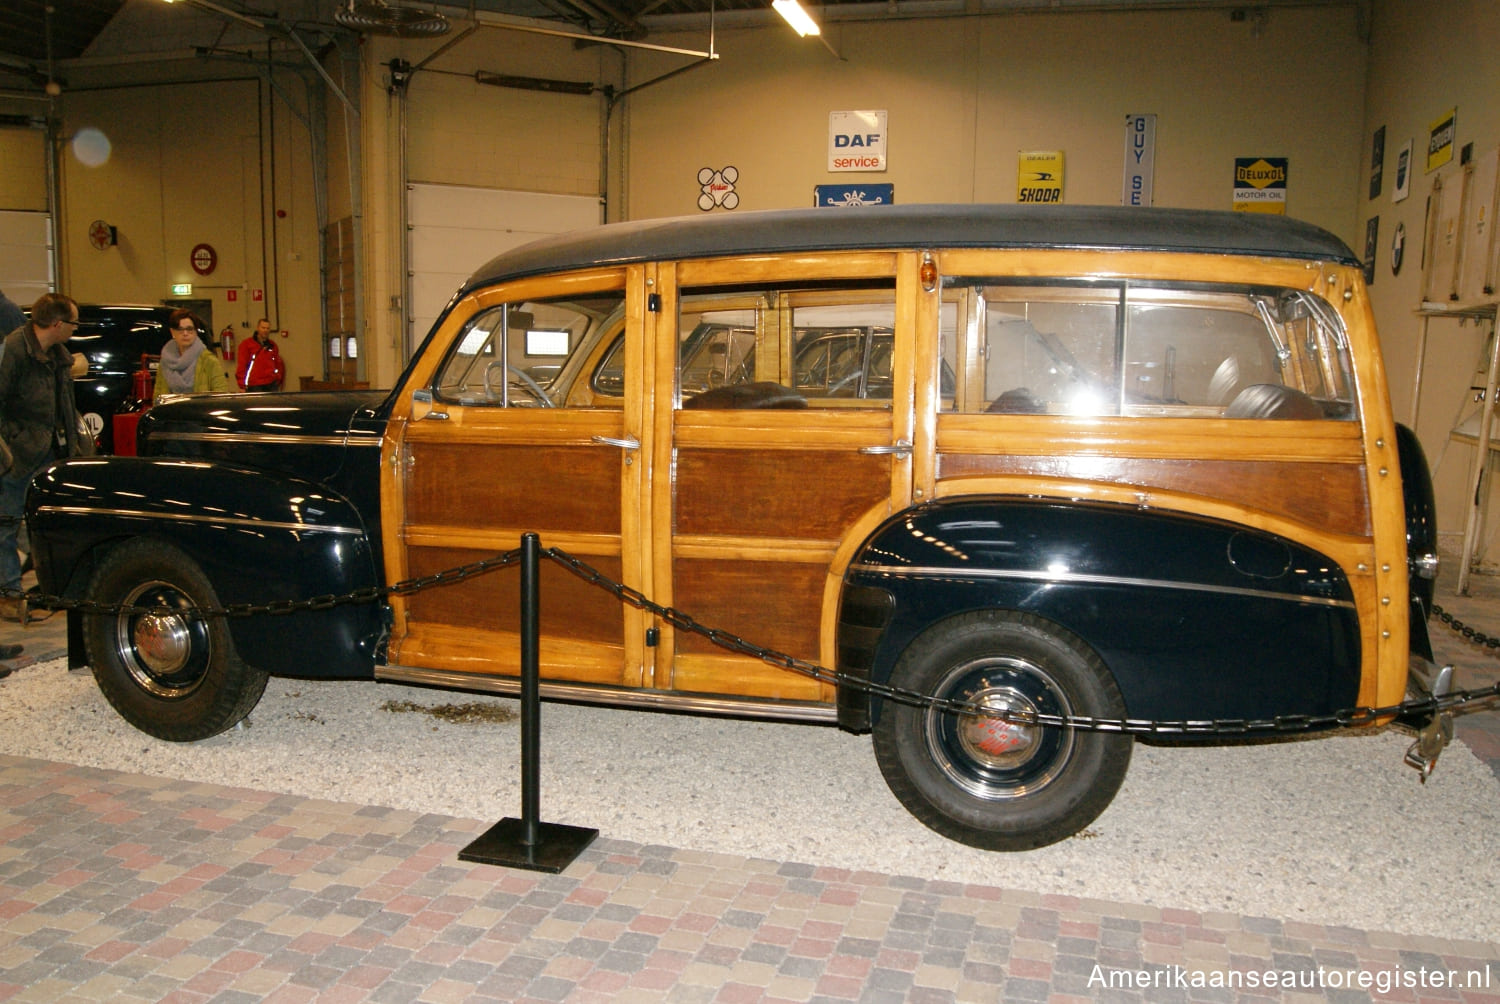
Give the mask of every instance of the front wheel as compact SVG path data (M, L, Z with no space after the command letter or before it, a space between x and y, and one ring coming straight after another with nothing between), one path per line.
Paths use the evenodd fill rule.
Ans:
M167 543L137 539L110 551L92 576L88 589L89 600L106 606L156 608L161 611L86 614L83 625L85 646L95 679L107 700L128 723L153 736L167 741L194 741L221 733L247 716L263 694L268 675L240 661L224 618L200 618L190 611L220 605L210 583L193 560Z
M1107 807L1124 779L1133 747L1130 735L1010 723L1001 718L958 714L888 700L873 733L876 759L893 794L926 826L956 841L990 850L1027 850L1063 840L1083 829ZM930 629L909 646L892 672L891 686L939 699L972 703L996 710L1054 716L1124 717L1124 703L1113 678L1098 656L1068 631L1039 618L1021 613L986 611L959 616Z

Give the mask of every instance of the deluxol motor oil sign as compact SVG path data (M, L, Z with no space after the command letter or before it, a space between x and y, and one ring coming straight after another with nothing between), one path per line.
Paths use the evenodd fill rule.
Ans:
M1064 156L1062 151L1020 151L1018 166L1018 189L1017 202L1022 203L1058 204L1062 202L1064 166Z
M828 172L875 171L886 171L887 125L887 112L883 110L869 111L836 111L830 113L829 124Z
M1288 158L1282 157L1235 158L1235 172L1233 194L1233 209L1237 211L1273 214L1285 214L1286 208Z

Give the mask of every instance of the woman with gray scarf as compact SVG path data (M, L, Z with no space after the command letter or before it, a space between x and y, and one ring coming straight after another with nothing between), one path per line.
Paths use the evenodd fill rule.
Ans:
M218 359L199 337L197 323L188 311L179 309L172 312L169 318L171 340L164 345L160 357L153 395L158 397L164 394L219 393L229 392L228 381Z

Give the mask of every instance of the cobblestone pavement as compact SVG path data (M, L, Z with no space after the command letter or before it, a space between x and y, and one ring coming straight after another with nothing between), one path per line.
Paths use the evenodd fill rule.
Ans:
M484 822L171 780L15 757L0 757L0 1001L704 1001L1289 1000L1500 1001L1500 941L1472 942L1032 893L599 839L559 876L461 862L456 853L486 829ZM1468 688L1493 682L1500 662L1434 621L1435 639ZM1500 637L1500 607L1483 582L1471 598L1440 594L1439 603L1464 622ZM1500 715L1489 712L1461 718L1458 734L1500 774ZM61 635L61 615L42 627L0 632L29 645L24 660L51 658Z

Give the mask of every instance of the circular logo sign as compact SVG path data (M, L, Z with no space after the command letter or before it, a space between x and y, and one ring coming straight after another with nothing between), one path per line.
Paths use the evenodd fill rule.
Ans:
M111 228L105 221L97 219L89 225L88 234L91 245L98 250L105 250L113 243Z
M190 259L193 270L200 275L207 276L215 270L217 263L217 254L213 247L205 243L197 244L191 251Z
M1404 223L1398 225L1393 235L1391 251L1391 269L1393 274L1399 274L1403 262L1404 254L1405 232Z

